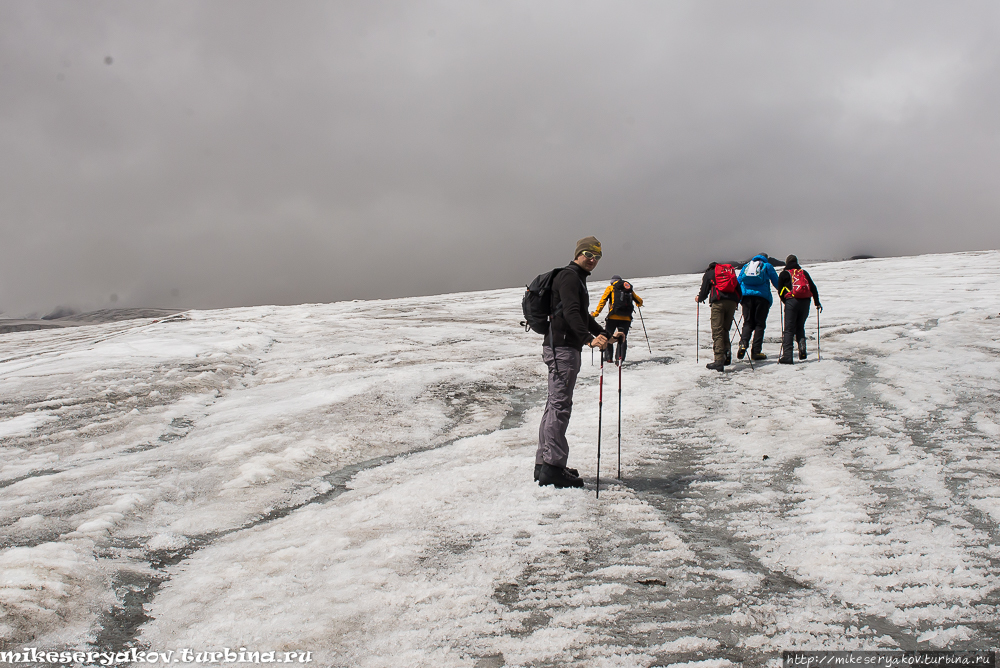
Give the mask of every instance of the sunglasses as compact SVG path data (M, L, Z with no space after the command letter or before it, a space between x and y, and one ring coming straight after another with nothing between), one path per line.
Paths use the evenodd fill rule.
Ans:
M596 254L589 251L583 251L584 257L589 260L600 259L602 254L596 253Z

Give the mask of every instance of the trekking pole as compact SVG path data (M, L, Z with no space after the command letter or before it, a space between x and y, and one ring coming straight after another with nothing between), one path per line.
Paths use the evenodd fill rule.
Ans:
M618 364L619 373L618 394L618 474L617 476L620 481L621 478L621 422L622 400L622 371L623 361L619 353Z
M597 445L597 465L596 488L596 498L599 498L599 485L600 467L601 445L602 412L603 400L603 388L604 366L604 355L602 349L602 358L599 387L599 425Z
M742 331L745 320L740 314L734 320L737 326L737 333L740 337L740 345L742 345ZM745 358L749 363L752 370L755 371L752 359L752 352L748 349L745 354Z
M645 326L641 311L641 307L637 307L640 316L640 320L643 327L645 337L647 341L647 345L649 349L650 354L652 354L651 348Z
M821 361L820 342L820 311L818 308L817 311L817 361Z
M700 362L699 361L700 343L699 345L700 325L700 302L697 302L696 311L696 363Z
M729 330L730 346L728 352L731 357L731 346L733 338L732 328L735 324L737 331L737 335L740 335L742 328L739 322L738 316L735 316Z

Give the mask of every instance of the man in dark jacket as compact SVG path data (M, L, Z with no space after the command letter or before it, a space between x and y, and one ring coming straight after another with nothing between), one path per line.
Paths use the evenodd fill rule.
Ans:
M796 255L789 255L786 259L785 267L778 277L778 288L779 296L784 306L784 327L782 337L782 351L778 362L782 364L793 364L793 337L797 341L800 361L807 358L805 327L805 321L808 317L810 297L813 301L818 312L822 311L817 289L810 275L800 267Z
M608 342L603 328L589 312L589 295L585 281L601 258L601 243L592 235L577 242L574 261L555 275L552 285L553 316L543 342L543 360L548 368L548 397L539 428L539 442L535 463L535 478L541 485L553 485L557 487L583 487L583 482L576 470L567 468L569 450L566 434L571 413L574 388L581 365L581 353L583 345L604 349Z
M731 364L731 349L730 330L741 295L735 271L731 265L712 262L704 273L701 289L696 298L697 303L704 302L707 296L711 305L711 321L713 340L714 362L707 364L706 368L722 372L727 364Z

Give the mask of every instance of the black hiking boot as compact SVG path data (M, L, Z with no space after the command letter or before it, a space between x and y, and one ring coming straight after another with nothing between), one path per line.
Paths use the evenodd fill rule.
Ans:
M722 362L713 362L706 365L706 368L710 370L715 370L720 372L724 371L725 364Z
M798 344L799 356L799 360L803 360L807 359L807 354L806 343L804 339L800 339Z
M731 365L732 363L732 359L731 352L727 352L726 355L725 361L725 365Z
M751 358L754 361L759 361L766 360L767 358L766 354L758 352L759 353L752 353Z
M743 360L745 356L747 351L747 347L745 345L741 344L738 349L737 354L737 359Z
M540 477L540 473L543 465L541 464L534 464L533 480L537 482ZM580 478L578 470L574 468L566 467L566 471L573 476Z
M785 364L792 365L794 361L790 358L785 358L783 357L778 359L778 363L781 364Z
M585 486L581 477L571 475L568 469L547 464L543 464L540 471L538 482L539 486L543 486L552 485L557 488L577 488Z

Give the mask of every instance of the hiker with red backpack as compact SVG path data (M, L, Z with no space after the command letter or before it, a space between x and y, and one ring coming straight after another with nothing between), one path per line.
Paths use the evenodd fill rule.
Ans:
M793 337L797 342L800 361L807 358L805 323L808 316L810 298L814 303L818 312L822 312L817 289L808 272L801 268L795 255L788 255L785 266L778 278L778 287L779 297L784 305L784 328L782 338L782 351L778 363L783 364L793 364Z
M609 362L614 361L618 364L624 362L627 350L627 335L632 322L632 315L634 311L634 306L642 307L643 301L634 291L632 284L618 275L613 275L611 283L605 290L595 310L590 313L592 317L597 318L607 302L608 306L608 315L605 322L605 336L610 340L615 337L616 332L623 333L617 344L617 351L613 351L611 344L604 349L604 360Z
M741 291L733 265L712 262L704 273L701 289L696 298L697 303L703 303L707 297L711 306L711 322L713 341L714 362L705 365L708 369L722 372L727 364L731 364L731 348L730 331L736 310L741 298Z

